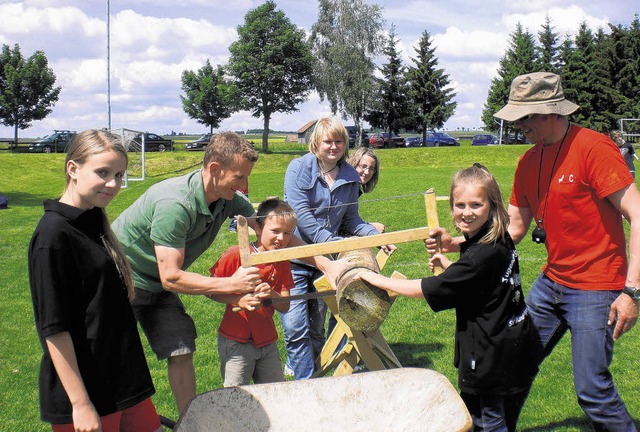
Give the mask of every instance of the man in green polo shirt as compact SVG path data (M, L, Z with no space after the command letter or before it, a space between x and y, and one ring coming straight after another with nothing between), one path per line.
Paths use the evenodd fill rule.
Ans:
M257 268L239 269L231 278L213 278L185 271L213 242L222 224L231 216L240 215L251 217L256 211L244 196L236 191L247 187L249 175L259 155L246 140L231 131L214 135L205 152L203 168L183 176L166 180L152 186L114 221L113 227L131 263L136 290L135 298L132 304L136 317L147 337L151 347L159 360L168 359L168 378L180 413L196 392L195 374L193 362L195 348L196 328L177 294L212 294L253 292L260 279Z
M150 346L159 360L167 359L169 382L180 413L197 393L193 357L195 349L196 329L177 294L199 295L253 292L261 280L257 268L240 268L229 278L213 278L185 271L213 242L223 223L231 216L242 215L249 218L249 224L253 227L255 211L248 199L239 191L247 189L249 176L259 155L246 140L233 132L225 132L213 136L205 151L203 168L183 176L162 181L152 186L113 222L113 227L131 264L136 290L132 304L135 315L149 341ZM331 261L324 256L306 259L333 279L346 267L345 261ZM304 243L295 236L289 246L297 246ZM261 302L257 299L249 307L259 307Z

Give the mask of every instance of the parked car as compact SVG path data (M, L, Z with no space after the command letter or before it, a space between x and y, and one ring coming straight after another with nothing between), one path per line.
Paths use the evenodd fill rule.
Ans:
M355 146L355 141L357 137L357 131L355 126L345 126L346 130L348 131L349 137L349 147L352 148ZM365 146L369 144L369 137L366 130L362 129L361 145Z
M422 146L422 137L420 136L411 136L413 137L408 137L404 139L404 146L407 147L418 147Z
M523 131L518 130L517 131L511 132L507 135L506 139L503 139L503 143L510 144L523 144L528 143L528 141L524 135Z
M62 130L55 130L53 134L45 136L45 137L30 144L28 150L30 152L44 153L61 152L66 152L68 145L77 133L76 131Z
M472 139L472 145L474 146L489 145L494 145L498 144L498 139L495 135L491 134L476 134Z
M377 132L370 137L369 142L369 146L376 148L385 147L389 147L389 132ZM392 133L391 137L392 147L400 147L404 146L404 139L400 137L394 133Z
M427 133L427 140L425 146L428 147L453 146L460 146L460 142L446 133L442 132L437 132L433 131Z
M185 150L190 151L194 151L199 150L204 151L209 143L212 136L211 132L203 135L196 140L185 144Z
M154 133L144 132L145 151L149 152L154 151L163 152L168 150L173 152L173 141L165 138L157 134ZM142 147L142 140L143 134L139 133L132 139L134 145L130 147L130 150L140 151Z

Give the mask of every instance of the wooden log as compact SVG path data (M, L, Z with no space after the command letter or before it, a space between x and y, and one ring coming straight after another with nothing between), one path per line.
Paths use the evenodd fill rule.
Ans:
M338 314L350 328L365 332L376 331L386 318L392 303L387 292L357 278L360 273L365 272L381 273L372 249L366 248L343 252L338 255L338 259L347 258L351 264L336 280L336 297L338 304Z

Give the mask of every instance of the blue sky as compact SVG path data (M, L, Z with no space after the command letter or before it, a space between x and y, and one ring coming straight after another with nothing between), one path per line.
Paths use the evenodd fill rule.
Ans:
M182 111L180 99L180 75L185 70L198 70L208 58L212 64L225 64L229 58L228 47L237 37L236 28L242 24L247 11L260 5L262 1L244 0L110 0L111 128L126 128L166 134L173 132L204 133L207 128L191 119ZM387 29L394 23L400 41L399 48L406 65L414 54L413 47L425 29L432 35L440 65L450 76L458 105L455 115L444 126L449 129L481 127L480 116L491 78L495 76L498 62L505 52L509 37L518 22L536 35L548 14L559 35L574 34L580 22L585 21L594 31L600 27L607 29L607 23L628 25L640 8L634 7L632 1L505 0L488 2L465 0L433 1L380 0ZM62 89L59 100L48 117L19 132L21 137L39 137L58 129L81 129L107 127L106 0L44 0L22 1L0 0L0 44L19 44L25 58L37 50L44 51ZM276 113L271 120L271 129L296 130L309 120L330 113L329 107L314 92L296 113ZM317 2L310 0L281 0L275 2L294 24L308 31L317 18ZM243 130L262 127L262 120L252 117L247 111L234 114L221 125L221 130ZM13 136L13 128L0 126L0 138Z

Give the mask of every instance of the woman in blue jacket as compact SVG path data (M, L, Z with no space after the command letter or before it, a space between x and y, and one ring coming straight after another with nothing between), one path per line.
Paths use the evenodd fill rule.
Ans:
M348 132L336 117L325 117L318 120L309 140L309 153L290 162L285 174L284 197L294 210L299 221L295 232L305 243L319 243L341 239L337 231L341 228L350 235L365 236L379 233L374 227L362 220L358 213L358 204L360 177L354 168L345 161L348 155ZM326 306L321 300L291 301L290 311L281 315L287 352L286 372L293 372L296 379L307 379L313 375L315 359L320 353L325 342L324 329ZM294 259L290 264L296 288L290 291L291 295L306 293L314 290L313 281L322 275L318 270Z

